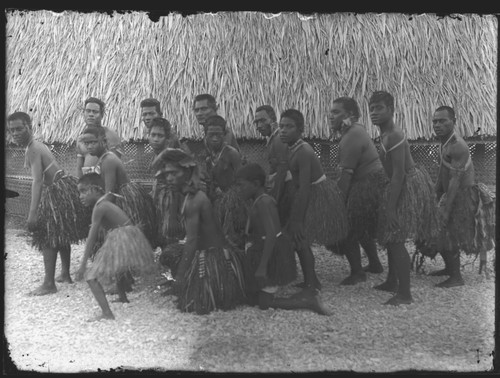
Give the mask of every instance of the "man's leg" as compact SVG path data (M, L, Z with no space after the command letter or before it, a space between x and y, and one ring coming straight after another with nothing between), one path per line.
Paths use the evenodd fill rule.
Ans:
M71 246L67 245L69 246L60 247L59 252L61 263L61 273L56 279L57 282L62 282L73 283L70 274L71 251Z
M446 255L448 260L449 268L449 273L450 277L444 281L436 285L438 287L448 288L458 286L463 286L464 284L463 277L462 279L460 268L460 251L457 249L449 251L443 251L443 256Z
M115 318L109 306L104 290L99 282L95 279L91 279L86 281L90 288L102 311L102 314L88 320L89 322L94 321L98 321L102 319L115 319Z
M397 293L388 301L384 304L396 305L403 304L408 304L413 302L410 289L410 257L404 243L393 243L388 246L388 250L391 255L393 255L393 263L398 282L398 286Z
M118 294L118 298L115 300L112 301L115 302L129 303L129 301L126 295L126 291L129 286L129 277L125 274L118 274L116 278L116 283Z
M387 248L388 262L388 272L387 276L386 281L381 284L374 286L374 289L391 292L397 292L398 286L398 278L396 274L396 268L395 266L396 262L394 258L394 252L391 248Z
M341 281L340 285L353 285L362 282L366 281L366 274L362 267L361 262L361 255L359 243L357 240L353 239L352 235L345 239L340 248L344 250L345 254L350 266L351 272L350 276Z
M376 273L383 273L383 267L380 261L378 254L377 247L375 239L372 238L365 234L359 241L361 246L364 250L368 258L369 263L367 267L363 268L365 272Z
M42 251L44 264L44 280L41 286L30 293L32 295L38 296L56 293L57 289L54 278L55 274L55 270L57 258L57 250L52 248L47 248Z
M444 250L439 252L442 257L445 264L445 268L440 270L439 270L429 273L429 276L439 276L450 275L451 273L450 258L449 251Z

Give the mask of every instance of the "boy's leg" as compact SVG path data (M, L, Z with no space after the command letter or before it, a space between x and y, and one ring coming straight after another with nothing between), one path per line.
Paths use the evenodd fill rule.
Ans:
M301 295L295 295L292 297L285 298L277 297L273 294L267 293L262 290L259 294L259 308L263 309L274 308L279 308L288 310L301 309L308 309L322 315L330 315L329 311L326 309L318 296L311 294L308 290L300 292L303 294Z
M73 283L70 274L71 251L71 246L67 245L69 246L60 247L59 252L61 263L61 273L55 280L58 282L62 282Z
M118 292L118 298L112 301L115 302L129 303L129 301L126 295L126 291L129 284L130 284L128 278L126 274L121 274L116 276L116 284Z
M306 239L304 239L294 243L304 277L304 283L296 285L305 289L314 289L321 290L321 285L316 275L315 270L315 259L311 248Z
M381 284L374 286L374 289L391 292L397 292L398 286L398 278L396 274L396 263L394 257L394 252L391 248L387 248L388 262L388 272L387 276L386 281Z
M363 268L365 272L376 273L383 273L383 267L380 261L378 254L377 247L375 239L371 238L367 235L365 235L359 241L361 246L364 250L368 258L369 263L367 267Z
M99 282L95 279L91 279L86 281L87 282L94 296L102 310L102 314L88 320L89 322L94 321L98 321L102 319L115 319L115 318L109 306L104 290Z
M57 257L57 250L52 248L47 248L42 251L44 264L44 280L41 286L30 293L32 295L38 296L50 294L57 292L57 288L54 280Z
M350 276L341 281L340 285L353 285L362 282L366 281L366 274L362 267L361 262L361 254L360 249L359 242L351 237L353 236L349 236L342 244L341 248L344 249L346 257L348 261L350 266L351 272Z
M464 282L460 270L460 251L457 249L450 251L443 251L443 256L447 256L449 267L449 273L450 277L446 280L436 285L438 287L448 288L458 286L463 286Z
M393 243L388 246L389 253L393 255L393 262L395 273L397 277L398 285L397 293L388 301L383 304L395 305L404 304L408 304L413 302L410 289L410 257L404 243Z

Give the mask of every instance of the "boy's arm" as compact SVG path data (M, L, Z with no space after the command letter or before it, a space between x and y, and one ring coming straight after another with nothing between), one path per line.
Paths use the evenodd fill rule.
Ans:
M361 157L362 151L362 142L357 134L347 134L345 136L340 153L339 166L341 169L341 174L337 184L344 196L346 200L350 188L352 177Z
M307 208L309 204L309 200L311 189L311 156L308 156L307 152L303 150L299 150L296 154L299 168L299 187L293 200L290 218L290 231L292 235L302 236L303 232L303 224Z
M88 236L85 245L84 253L81 261L80 266L76 274L75 278L78 282L82 279L85 272L88 259L89 259L97 239L99 230L100 229L104 211L103 207L99 205L96 205L93 210L92 215L92 221Z
M114 193L116 189L117 173L118 175L117 168L117 162L112 159L104 159L101 164L101 174L103 178L105 186L105 194L110 192Z
M390 227L396 227L396 207L401 191L405 176L405 143L403 143L390 152L392 165L392 176L390 182L390 186L389 197L386 210L387 214L387 221ZM403 136L398 134L397 140L390 144L392 146L400 141Z
M78 178L82 177L83 173L82 169L84 165L84 163L85 157L80 145L80 136L77 140L76 149L77 154L76 165L76 174Z
M467 162L469 157L468 152L463 146L459 144L455 144L450 150L451 164L451 169L449 169L449 178L450 176L448 187L446 191L446 199L443 216L443 221L447 223L449 218L450 213L457 193L460 186L461 180L465 172L465 166Z
M266 232L262 256L256 271L255 276L263 287L265 284L265 279L267 275L267 268L269 260L273 254L277 238L277 233L281 230L277 230L272 220L272 215L271 210L272 208L276 209L275 205L269 201L264 201L262 200L256 203L256 209L259 216L259 219L263 226Z
M186 241L180 262L179 263L175 279L180 286L184 279L185 274L192 259L197 249L199 229L200 225L200 218L201 204L198 198L192 198L187 200L185 210L185 219Z
M28 230L32 231L36 227L37 221L37 213L40 202L42 190L43 182L43 169L41 152L39 146L35 145L36 141L27 153L31 168L31 175L33 180L31 190L31 201L27 220L28 226Z

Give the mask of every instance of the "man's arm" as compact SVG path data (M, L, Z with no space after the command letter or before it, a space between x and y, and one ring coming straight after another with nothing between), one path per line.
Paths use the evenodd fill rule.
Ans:
M447 222L457 193L461 183L462 178L465 172L465 166L467 162L469 157L468 153L468 149L459 143L453 144L450 149L451 164L450 162L449 177L450 177L448 185L446 192L446 202L444 207L444 211L443 218Z
M397 203L401 192L405 176L405 143L401 143L400 145L390 152L392 165L392 176L390 182L390 186L389 197L386 210L387 214L387 221L389 224L395 222L396 210ZM398 143L405 136L398 134L392 135L390 146L393 146ZM394 223L392 226L396 226Z
M268 199L266 198L256 203L256 210L259 216L259 219L262 224L264 229L266 232L263 252L258 266L255 275L258 280L264 281L267 275L267 268L269 260L273 254L279 230L276 229L272 219L271 207L275 205ZM261 282L262 286L264 286L266 282Z
M339 162L339 166L341 169L341 174L337 183L339 188L343 194L346 200L350 188L352 177L361 157L363 149L363 142L359 135L352 133L344 135L344 139L341 143Z
M99 230L100 229L104 213L103 204L99 204L94 207L92 214L92 221L88 236L85 245L84 253L81 261L80 266L76 274L75 279L79 282L83 277L84 273L86 269L87 262L90 257L98 236Z
M77 140L76 147L77 156L76 163L76 174L78 178L82 177L83 175L82 167L84 166L85 155L81 148L80 142L80 136Z
M43 182L43 176L42 153L39 147L35 141L27 153L31 168L31 175L33 180L31 190L31 201L27 221L29 230L33 230L36 225L37 221L37 213L40 202L42 190Z
M229 149L228 154L228 159L230 164L233 169L233 172L236 172L241 166L241 157L240 153L236 150L232 149Z
M191 262L197 249L199 231L202 207L204 205L196 195L187 201L185 210L185 219L186 241L180 262L178 266L175 279L180 285L182 282L190 262Z
M106 139L108 147L108 149L114 153L120 158L122 157L123 153L123 147L121 139L117 132L113 130L106 127Z
M296 160L298 165L299 175L299 187L294 197L290 217L290 221L291 231L298 234L303 225L307 208L309 204L309 200L311 189L311 156L309 156L308 151L302 149L296 152Z
M112 159L103 159L101 165L101 174L103 178L105 186L105 194L110 192L115 193L117 180L118 171L118 167L117 162ZM110 156L112 155L108 155L108 157Z

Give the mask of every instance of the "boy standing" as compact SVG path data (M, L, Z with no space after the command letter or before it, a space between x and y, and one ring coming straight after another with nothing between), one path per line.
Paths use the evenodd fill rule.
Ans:
M70 275L70 262L71 244L83 240L88 229L86 222L86 211L78 200L77 181L76 177L65 174L46 145L41 142L34 140L32 132L32 121L28 114L21 112L17 112L8 116L8 130L16 144L26 147L25 156L25 167L30 169L32 178L31 200L27 223L29 231L33 233L32 245L37 247L43 253L45 276L42 285L30 294L35 295L44 295L57 292L54 277L58 251L61 258L61 275L56 281L72 283Z

